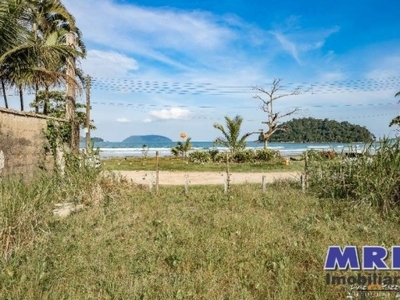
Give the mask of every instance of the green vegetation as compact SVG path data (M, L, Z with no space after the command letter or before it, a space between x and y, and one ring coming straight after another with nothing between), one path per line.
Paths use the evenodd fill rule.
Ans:
M238 150L234 153L229 155L229 161L236 163L243 163L270 162L274 160L279 163L284 160L274 151L270 149L259 149L255 150L251 149L246 149L244 150ZM189 156L189 161L193 163L200 163L215 162L217 163L226 162L226 153L222 152L214 152L214 150L205 151L201 151L197 150L190 153Z
M400 140L383 140L376 148L372 144L366 149L364 154L355 158L339 159L330 160L329 163L318 163L311 165L310 184L320 197L327 198L353 200L359 203L365 203L378 208L385 214L389 213L400 203Z
M83 72L77 66L76 61L86 56L86 48L82 40L82 34L76 26L74 18L60 0L49 0L45 1L33 0L2 0L0 4L0 82L6 109L8 107L7 90L15 89L19 94L21 111L25 110L24 95L26 91L34 91L35 97L32 105L37 113L49 114L52 89L65 88L66 94L62 101L64 106L63 117L70 122L65 129L70 131L70 135L67 148L76 154L79 148L79 110L76 105L75 99L77 94L82 91L82 85L85 84Z
M342 122L326 119L304 118L297 118L279 125L285 128L285 131L276 132L270 139L271 142L305 142L309 143L316 142L321 142L326 143L333 142L340 143L363 142L367 143L375 140L375 136L366 128L358 125L351 124L346 121Z
M394 125L400 126L400 115L398 116L397 116L394 118L393 119L390 123L389 125L390 127ZM395 95L395 97L400 97L400 92L397 92ZM399 102L400 104L400 101Z
M93 143L98 142L104 142L104 140L102 138L98 137L92 137L91 140ZM80 142L85 142L85 137L80 137Z
M59 0L42 1L32 0L5 0L0 2L0 77L3 90L3 96L7 108L7 96L4 88L15 88L19 91L21 110L24 110L23 90L34 90L36 95L41 87L48 94L50 87L62 85L78 86L78 82L72 74L81 74L80 69L71 70L67 63L85 56L86 50L81 38L81 33L75 25L74 18ZM65 42L68 38L73 40L73 48ZM42 112L46 113L47 105L46 96ZM40 112L37 106L35 111Z
M145 187L132 185L116 178L109 178L81 170L63 177L40 177L28 184L16 179L4 179L0 185L1 246L0 299L247 299L344 299L347 291L340 286L326 285L323 267L328 245L396 245L398 240L398 219L383 216L367 203L361 203L355 208L352 202L319 200L311 194L302 192L299 183L281 182L268 186L264 195L259 185L233 185L228 195L223 194L221 186L190 187L189 195L185 195L183 187L161 187L159 195L151 194ZM87 209L61 220L53 217L51 211L55 203L66 201L84 203Z
M171 153L176 157L178 157L180 154L186 161L187 156L187 152L192 148L191 139L189 136L185 141L184 143L180 141L177 142L177 146L171 148Z
M100 143L105 141L101 138L97 137L93 137L89 139L94 143ZM85 140L85 138L81 136L79 140L80 142L84 142Z
M133 135L123 140L122 143L133 143L137 144L156 143L168 143L172 142L172 140L164 136L156 135Z
M186 171L207 172L211 171L220 172L225 172L226 168L225 164L226 160L224 153L218 153L214 159L215 163L211 161L202 163L193 161L193 162L186 161L176 157L159 157L159 169L162 171ZM300 171L304 170L304 161L293 161L289 166L285 166L283 158L278 157L267 161L256 161L244 163L238 163L232 162L230 165L231 172L250 172L279 171ZM124 158L110 158L102 160L103 167L108 170L141 170L156 171L156 157L150 157L144 158L138 157L128 157Z

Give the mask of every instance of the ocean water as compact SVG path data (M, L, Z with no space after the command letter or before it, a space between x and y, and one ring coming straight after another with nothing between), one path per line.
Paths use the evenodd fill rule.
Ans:
M333 150L337 152L348 152L350 149L360 151L364 150L365 144L361 143L346 144L342 143L269 143L267 148L275 150L280 152L282 156L293 156L300 155L305 151L312 149L319 150ZM114 142L100 142L94 144L95 148L100 148L100 158L123 157L133 156L138 157L143 156L143 151L142 144L138 144ZM160 156L167 156L171 155L171 148L177 145L175 141L170 143L164 143L160 144L156 143L150 143L146 145L149 147L148 154L149 157L156 155L156 151L158 151ZM192 151L197 150L202 150L217 149L220 151L227 151L227 148L221 147L213 147L212 142L192 142ZM263 144L252 142L247 142L247 149L263 149ZM85 144L81 144L82 149Z

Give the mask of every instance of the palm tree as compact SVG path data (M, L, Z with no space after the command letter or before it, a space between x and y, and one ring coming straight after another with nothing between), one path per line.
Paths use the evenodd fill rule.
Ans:
M3 90L3 97L7 97L3 86L16 87L20 93L21 109L23 111L23 89L28 88L37 91L41 87L47 90L54 85L66 84L75 88L77 84L75 76L71 77L66 74L65 67L68 60L74 61L78 57L84 57L86 52L79 29L75 25L75 20L59 0L1 0L0 5L0 78ZM78 48L66 45L66 34L73 34L76 38Z
M58 0L49 0L45 1L39 0L27 0L31 13L30 23L31 23L35 40L40 38L44 41L46 45L57 46L63 45L64 47L68 47L69 53L74 52L74 55L67 55L59 57L57 61L53 61L45 67L50 70L55 74L64 79L68 88L76 90L77 82L75 80L76 74L80 74L79 70L67 73L67 66L74 62L78 56L83 57L86 55L86 49L82 39L81 31L75 25L75 20L63 4ZM45 78L42 83L47 95L49 92L50 85L55 83L51 78ZM67 36L71 35L75 38L74 48L67 44ZM49 97L47 96L47 100L43 108L43 113L47 115ZM38 91L38 83L35 84L35 95ZM83 82L83 73L80 81Z
M5 84L3 77L2 79L0 75L0 79L1 87L2 91L5 104L5 108L8 108L8 103Z
M245 149L246 145L246 139L253 133L247 133L240 137L239 138L242 123L244 119L238 115L232 119L227 116L224 117L226 122L226 129L220 124L214 122L214 128L220 130L223 136L216 139L213 143L213 145L220 145L228 148L232 154L239 150Z
M172 148L171 149L171 153L176 156L182 155L182 158L183 156L186 161L187 157L187 152L192 148L191 139L189 136L184 143L179 141L178 143L177 141L177 146Z
M394 118L389 125L390 127L394 125L396 125L400 126L400 116L398 116ZM400 97L400 91L396 93L395 96L396 97ZM399 102L400 104L400 101Z
M20 21L26 16L25 4L23 0L4 0L0 2L0 57L15 47L17 47L24 39L24 33L26 33L26 29ZM0 81L6 108L8 108L8 104L7 100L6 89L10 84L6 71L7 66L0 63Z

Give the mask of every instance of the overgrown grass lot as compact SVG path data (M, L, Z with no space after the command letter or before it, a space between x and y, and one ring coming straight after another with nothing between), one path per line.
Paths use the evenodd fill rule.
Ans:
M318 161L314 165L316 171L310 172L310 189L303 192L298 182L279 182L267 186L265 194L258 185L233 185L226 195L219 186L193 186L186 196L183 187L161 186L158 194L150 193L147 188L85 168L70 172L63 177L38 176L33 182L25 183L17 179L3 179L0 184L0 230L1 244L0 299L346 299L348 285L326 285L324 267L328 245L383 245L389 249L399 241L399 212L398 205L399 185L393 183L400 178L400 147L387 147L368 164L368 172L360 173L364 177L346 176L355 167L337 160L318 168ZM379 185L370 186L368 194L335 191L358 187L363 182L370 182L380 167L390 162L391 166L387 174L392 184L390 193L388 184L384 186L384 195ZM69 202L84 203L85 209L63 219L53 216L54 203ZM351 271L336 271L334 275L351 275ZM335 173L336 164L342 165L342 170ZM375 201L383 195L387 202ZM379 176L385 176L383 169Z

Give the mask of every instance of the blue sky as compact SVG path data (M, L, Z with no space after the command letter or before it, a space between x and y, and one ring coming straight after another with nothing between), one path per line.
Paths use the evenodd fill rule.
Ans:
M184 131L196 141L212 140L220 134L211 125L215 122L222 122L225 115L233 117L238 114L244 118L243 131L255 131L262 127L263 115L251 86L268 88L274 78L282 78L287 91L300 84L305 90L312 86L313 90L302 95L283 98L277 102L276 110L283 112L299 106L303 109L296 117L328 118L364 125L378 136L394 133L388 126L391 119L400 112L400 105L394 95L400 88L400 2L391 0L281 1L224 0L214 1L160 1L64 0L63 2L76 18L88 49L88 58L82 62L83 70L96 79L92 90L93 114L98 130L92 134L110 141L119 141L133 134L161 134L178 141L180 132Z

